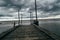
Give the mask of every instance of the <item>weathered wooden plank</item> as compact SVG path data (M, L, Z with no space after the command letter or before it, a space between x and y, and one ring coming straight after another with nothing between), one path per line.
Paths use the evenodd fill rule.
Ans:
M9 34L2 39L3 40L54 40L50 38L45 34L33 26L31 25L24 25L18 28L14 31Z

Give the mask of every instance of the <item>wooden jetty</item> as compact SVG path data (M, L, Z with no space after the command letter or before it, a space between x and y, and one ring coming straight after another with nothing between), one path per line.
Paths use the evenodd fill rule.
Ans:
M49 36L45 33L40 30L34 26L32 25L20 25L22 26L17 26L14 30L9 32L10 33L5 34L5 36L2 36L0 39L1 40L55 40L55 39Z

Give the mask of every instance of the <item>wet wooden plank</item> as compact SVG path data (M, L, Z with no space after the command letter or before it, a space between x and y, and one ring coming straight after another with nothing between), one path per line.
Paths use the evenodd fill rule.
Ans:
M10 35L5 36L2 40L54 40L50 38L47 36L47 35L36 28L32 25L22 25L22 26L18 28L14 31L9 34Z

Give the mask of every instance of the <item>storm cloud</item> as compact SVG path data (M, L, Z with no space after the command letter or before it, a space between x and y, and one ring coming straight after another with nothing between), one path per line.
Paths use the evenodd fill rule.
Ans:
M35 16L35 11L34 13L35 9L35 3L34 5L35 1L33 0L0 0L0 15L12 17L17 18L17 14L16 16L17 12L17 10L20 9L20 13L22 13L24 17L30 17L28 16L30 11L32 12L34 18ZM38 16L40 18L51 17L55 17L56 16L57 18L59 14L60 16L60 0L37 0L37 4Z

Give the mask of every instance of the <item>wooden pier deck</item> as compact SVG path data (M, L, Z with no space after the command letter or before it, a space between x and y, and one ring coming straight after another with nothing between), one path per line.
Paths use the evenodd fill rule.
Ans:
M0 40L53 40L53 39L49 37L44 33L38 29L36 28L32 25L23 25L19 27L15 30L7 35L3 38Z

